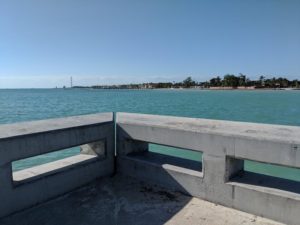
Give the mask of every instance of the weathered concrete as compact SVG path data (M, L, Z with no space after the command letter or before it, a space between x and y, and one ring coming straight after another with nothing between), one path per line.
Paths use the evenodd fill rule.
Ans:
M260 215L291 224L298 224L300 208L299 193L293 189L280 189L285 185L277 186L278 182L273 181L273 186L263 186L264 182L253 184L247 184L247 176L241 180L237 179L233 183L231 179L243 172L243 160L252 160L292 167L300 167L300 127L272 125L234 122L211 120L137 114L123 113L117 113L117 166L118 172L144 180L160 184L170 189L175 189L206 200ZM145 154L147 143L153 143L203 152L203 174L199 176L181 168L175 170L152 160L150 163L145 157L144 162L134 156L138 154L140 146L142 146L140 155Z
M0 125L0 146L1 144L0 153L0 165L14 161L54 151L97 141L105 138L114 132L113 125L113 113L105 113L103 114L99 114L84 116L80 116L57 119L44 120L8 125Z
M127 135L133 139L151 143L155 143L199 151L207 152L217 155L227 155L259 161L289 166L300 167L300 127L275 125L213 120L178 117L127 113L117 113L117 122L120 128L126 130Z
M300 167L300 127L295 127L198 119L123 113L117 113L116 127L111 113L91 115L0 126L0 217L16 212L43 202L90 182L99 177L108 176L117 173L130 176L157 185L164 186L169 190L178 191L216 203L291 224L299 224L300 200L300 183L251 173L243 172L243 160L251 160L298 168ZM160 214L155 207L148 207L151 201L143 206L137 205L132 215L126 211L119 217L123 205L118 203L126 199L127 194L140 198L133 193L121 192L120 200L109 202L106 197L100 201L101 189L99 185L99 203L93 202L99 212L89 218L86 214L66 212L60 215L63 224L71 223L90 224L109 221L114 225L121 219L130 223L139 218L142 224L155 222L159 224L166 222L173 224L193 223L202 218L194 215L192 221L186 216L195 213L200 207L209 208L212 204L190 198L193 204L175 204L171 215L164 213ZM18 160L75 146L81 146L81 154L53 162L12 173L12 162ZM151 152L148 147L149 142L159 144L203 152L202 163ZM57 220L31 211L27 221L32 222L32 217L38 220L49 219L49 221L41 224L57 224ZM226 218L214 214L215 220L206 217L209 224L226 224ZM228 219L228 224L239 224L243 222L236 218L236 214L230 214L234 210L227 213L234 216L234 220ZM7 223L18 220L17 216L3 221ZM105 180L113 185L121 185L117 181ZM129 207L135 202L129 201L124 206ZM193 206L197 201L201 202L198 208ZM116 199L115 195L108 192L111 198ZM165 210L164 206L157 204L158 208ZM93 213L94 208L86 207ZM72 216L69 221L64 215L68 216ZM136 190L129 185L123 189L130 188ZM66 203L70 209L77 210ZM147 192L153 189L146 187ZM76 214L83 216L84 221ZM113 164L117 158L117 165ZM108 186L109 190L115 187Z
M177 225L187 224L194 225L280 225L280 223L236 210L184 195L161 188L155 185L150 185L128 177L123 177L118 175L113 178L109 178L98 180L87 186L67 195L43 205L25 211L1 220L0 225L27 225L31 224L46 225L56 225L60 224L67 225L116 225L120 224L125 225L160 225L164 224Z
M34 205L45 201L83 185L93 180L98 177L110 175L114 173L114 123L112 113L106 113L87 116L80 116L61 119L48 120L0 126L0 197L1 201L0 208L0 217ZM63 149L89 143L93 144L83 146L82 154L31 168L13 173L11 164L13 161Z

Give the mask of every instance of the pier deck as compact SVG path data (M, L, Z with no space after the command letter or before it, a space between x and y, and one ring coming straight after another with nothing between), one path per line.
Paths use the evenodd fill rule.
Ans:
M212 203L155 186L141 182L133 178L118 175L112 178L107 178L99 179L84 187L76 190L68 194L55 199L49 202L13 215L0 220L0 225L28 225L32 224L47 225L83 225L120 224L125 225L150 224L154 225L169 224L224 225L222 224L235 225L279 225L280 223L264 218L256 216Z

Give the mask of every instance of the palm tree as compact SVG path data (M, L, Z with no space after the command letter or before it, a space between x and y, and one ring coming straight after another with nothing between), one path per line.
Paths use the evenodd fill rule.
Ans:
M265 86L265 77L264 76L260 76L260 78L259 78L261 86Z

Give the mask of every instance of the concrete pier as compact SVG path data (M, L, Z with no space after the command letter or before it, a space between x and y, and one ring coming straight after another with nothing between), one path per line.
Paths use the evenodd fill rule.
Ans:
M31 207L54 198L95 180L118 174L117 177L130 177L135 180L147 183L147 191L151 187L158 186L170 192L182 193L189 196L205 200L210 202L289 224L298 224L300 220L300 182L253 173L244 171L244 161L248 160L296 168L300 168L300 127L260 124L187 118L125 113L117 113L114 121L112 112L92 115L73 117L0 126L0 200L0 217L4 217ZM81 146L81 154L53 162L14 172L11 165L14 161L75 146ZM201 162L170 156L149 151L149 143L164 145L203 153ZM200 206L189 208L195 215Z
M175 225L181 225L183 224L194 225L282 225L282 224L271 220L236 210L212 203L163 188L156 185L149 185L136 179L117 175L112 178L101 178L86 186L61 197L43 204L38 207L31 208L14 215L0 219L0 225L102 225L160 225L164 224Z

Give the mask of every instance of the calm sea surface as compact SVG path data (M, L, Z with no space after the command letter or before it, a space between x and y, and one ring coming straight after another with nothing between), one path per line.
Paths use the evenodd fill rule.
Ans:
M300 126L300 91L214 91L192 90L115 90L53 89L44 89L20 90L0 90L0 124L14 123L17 122L44 119L103 112L118 111L168 115L203 118L242 121L251 122ZM252 162L246 162L246 169L253 171L259 170L261 172L275 176L284 177L300 181L300 171L295 169L288 169L275 166L270 166L262 165ZM34 159L20 161L13 164L13 169L18 170L72 155L78 153L78 147L62 152L51 153L43 156L39 156ZM175 155L183 156L187 158L194 159L195 157L194 153L187 154L179 150L169 149L163 147L152 145L151 150L162 152L168 151ZM201 159L200 155L196 155Z

